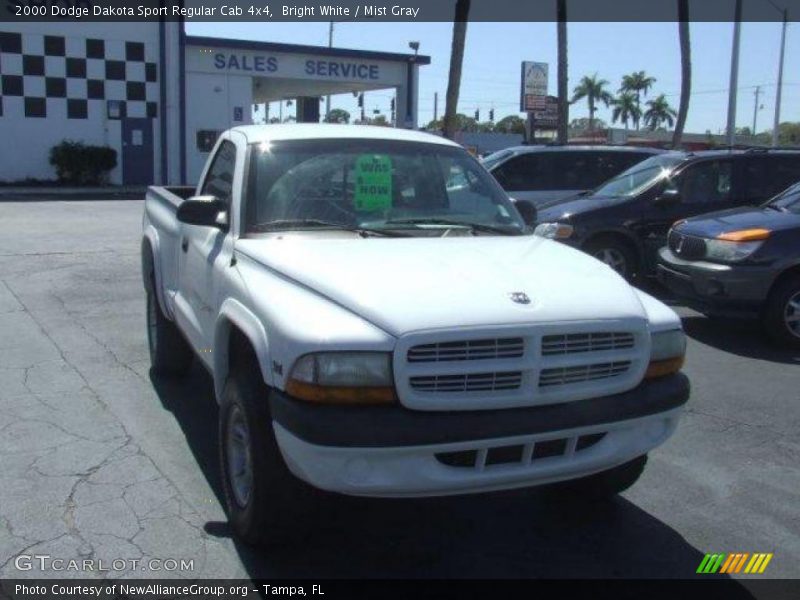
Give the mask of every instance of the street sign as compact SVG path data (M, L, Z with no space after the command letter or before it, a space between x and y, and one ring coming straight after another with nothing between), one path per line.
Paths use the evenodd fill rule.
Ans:
M546 96L528 95L527 93L524 97L522 111L525 112L531 112L539 110L544 110L546 106Z
M525 61L522 62L521 79L521 94L520 101L521 111L528 112L536 109L537 106L542 106L544 98L546 97L548 88L548 63Z

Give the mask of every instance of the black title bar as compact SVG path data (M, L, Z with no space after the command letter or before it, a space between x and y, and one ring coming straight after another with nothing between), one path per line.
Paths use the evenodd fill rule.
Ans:
M379 0L372 2L361 0L340 0L329 3L313 0L49 0L0 0L0 21L149 21L172 20L230 22L296 22L311 21L368 22L372 21L445 22L453 20L456 0ZM676 0L567 0L567 20L575 22L668 22L678 20ZM556 0L471 0L469 22L544 22L556 20ZM790 21L800 20L800 0L742 0L742 21L783 21L784 12ZM735 0L689 0L689 20L700 22L733 21Z

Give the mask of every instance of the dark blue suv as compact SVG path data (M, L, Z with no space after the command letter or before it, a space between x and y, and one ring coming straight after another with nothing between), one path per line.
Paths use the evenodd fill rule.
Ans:
M659 251L658 276L662 283L696 309L707 314L760 317L769 333L779 341L800 349L800 182L760 207L730 209L680 221L668 233L668 245Z

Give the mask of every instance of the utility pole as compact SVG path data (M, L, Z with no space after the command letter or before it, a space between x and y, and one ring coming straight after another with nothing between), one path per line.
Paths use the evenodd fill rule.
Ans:
M332 20L329 24L328 48L331 48L333 43L334 22ZM326 95L326 106L325 121L327 122L330 114L331 108L331 99L330 95Z
M780 116L782 92L785 48L788 17L788 11L784 9L783 14L783 18L781 42L781 47L779 59L776 100L772 138L772 146L777 146L779 141L779 134Z
M438 119L438 92L434 92L434 105L433 116L433 120L435 123Z
M736 0L735 8L733 42L732 48L731 67L729 90L728 116L727 123L727 143L729 147L734 145L736 114L738 79L739 53L741 25L742 0Z
M756 131L757 123L757 116L759 108L759 99L761 92L760 86L756 86L754 93L755 98L754 109L753 121L753 125L751 133L753 137L755 137L757 130Z

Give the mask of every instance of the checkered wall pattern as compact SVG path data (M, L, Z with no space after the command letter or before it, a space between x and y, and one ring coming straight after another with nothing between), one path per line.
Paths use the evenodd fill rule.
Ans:
M106 101L119 101L120 117L156 118L158 109L157 63L146 60L146 44L138 42L13 33L0 31L0 116L17 115L32 118L64 116L69 119L88 119L90 110L106 111Z

